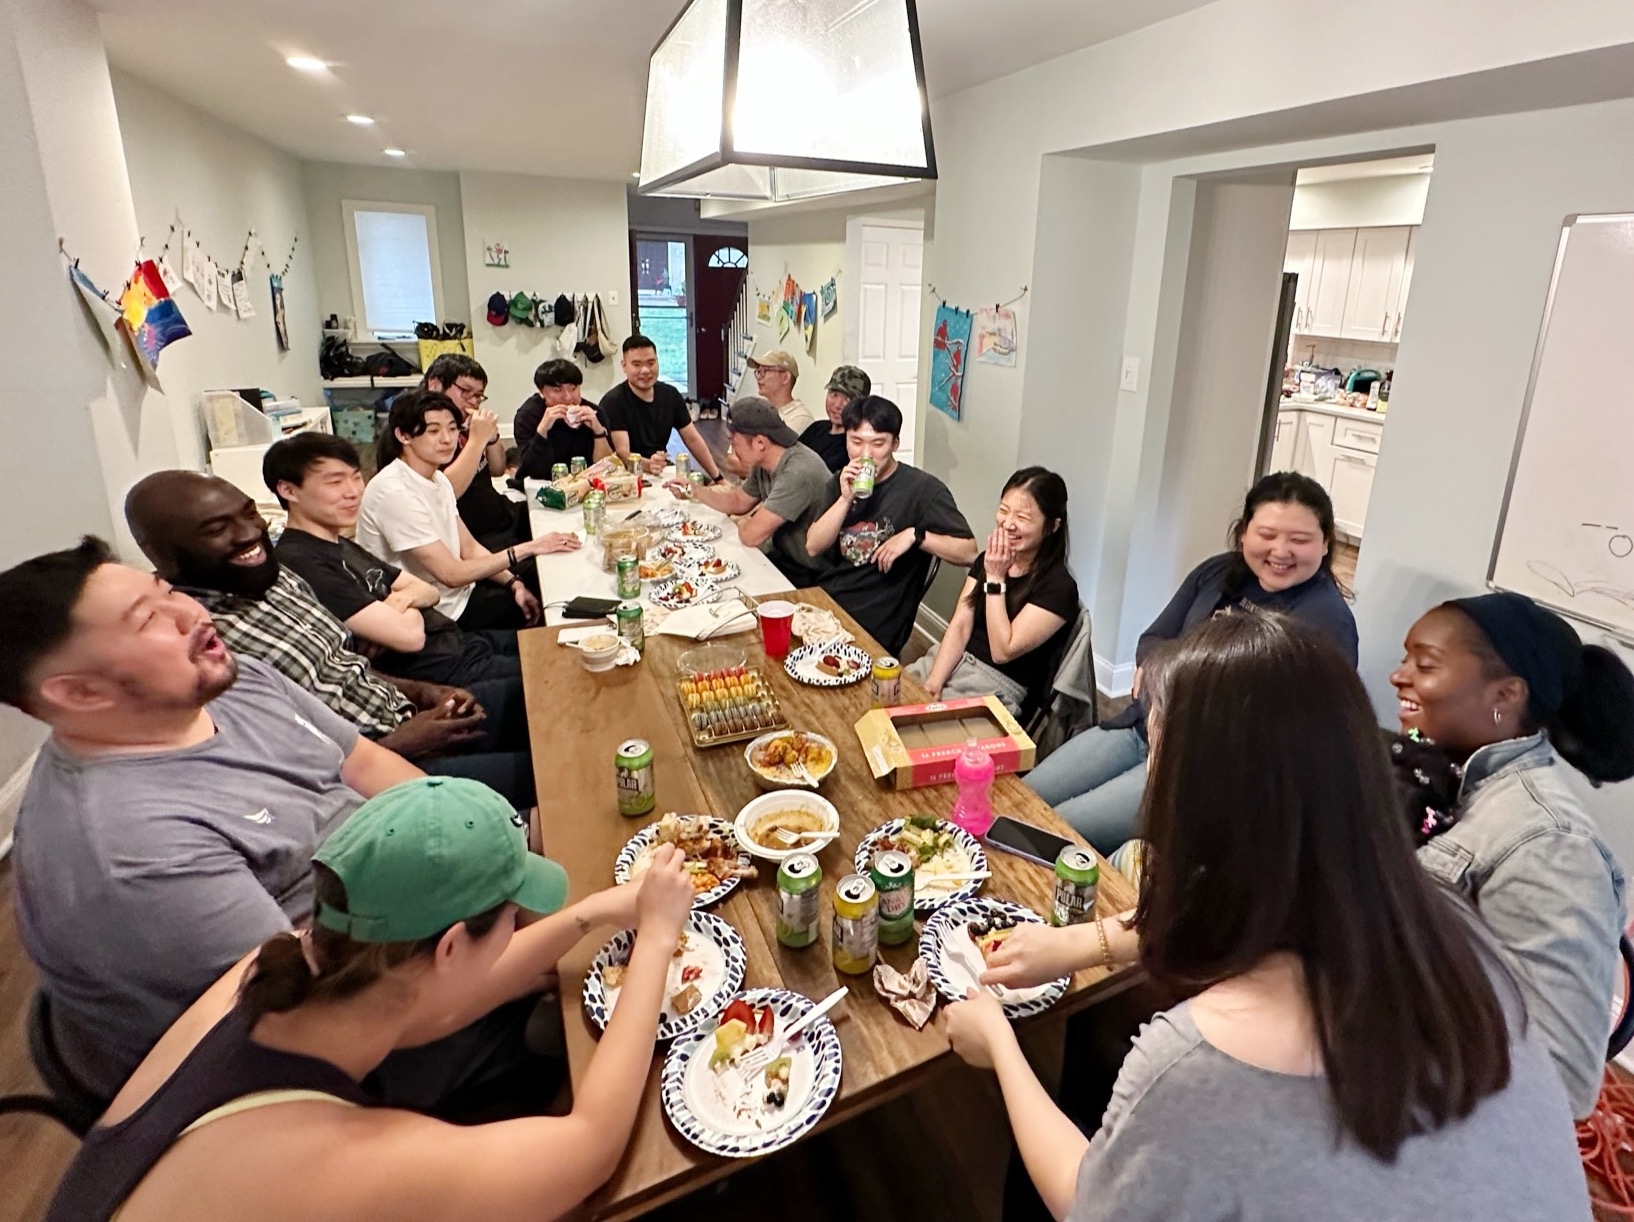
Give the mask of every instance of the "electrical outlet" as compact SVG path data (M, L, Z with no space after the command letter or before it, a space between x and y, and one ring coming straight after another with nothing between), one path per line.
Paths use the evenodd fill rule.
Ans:
M611 290L608 295L608 304L612 306L617 306L619 303L619 294L617 290Z
M1120 381L1120 391L1137 392L1139 383L1139 371L1140 363L1138 358L1134 356L1125 356L1122 365Z

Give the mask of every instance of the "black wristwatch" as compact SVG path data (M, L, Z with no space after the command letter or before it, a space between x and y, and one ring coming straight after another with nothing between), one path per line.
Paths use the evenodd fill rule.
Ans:
M927 533L923 527L914 527L914 548L922 548Z
M983 595L1002 595L1006 593L1007 585L1003 580L996 581L990 580L984 580L983 585Z

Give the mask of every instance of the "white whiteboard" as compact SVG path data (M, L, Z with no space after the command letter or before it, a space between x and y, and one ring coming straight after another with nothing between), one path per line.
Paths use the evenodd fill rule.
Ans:
M1491 586L1525 594L1564 613L1634 640L1634 394L1627 389L1624 372L1634 352L1634 213L1568 216L1563 228L1489 572Z

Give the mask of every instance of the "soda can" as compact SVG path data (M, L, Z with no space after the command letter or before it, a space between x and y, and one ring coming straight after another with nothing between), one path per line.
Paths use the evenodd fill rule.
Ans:
M701 470L692 470L689 474L688 479L691 484L700 486L709 483L709 476Z
M570 458L569 467L569 474L576 475L585 471L588 464L586 458L581 455L575 455Z
M605 499L600 492L590 492L583 501L584 524L587 536L600 534L605 522Z
M778 911L776 922L776 936L779 943L790 948L805 948L817 941L820 929L820 883L823 875L816 857L813 853L796 853L785 859L777 871Z
M876 468L872 458L863 458L859 471L853 483L853 500L868 500L874 492Z
M638 601L625 601L616 609L615 618L617 635L638 652L644 651L644 628L643 609Z
M873 665L871 683L872 707L877 708L895 707L900 704L902 664L895 658L887 656L876 660Z
M1098 862L1092 850L1078 845L1069 845L1062 849L1055 862L1056 879L1050 921L1053 926L1077 925L1093 919L1098 887Z
M674 458L675 478L683 482L688 479L691 463L691 457L689 453L678 453Z
M569 474L569 468L566 463L556 462L551 466L551 477L552 481L558 481L566 478Z
M869 874L878 898L878 941L884 945L901 945L914 937L914 902L915 872L911 859L904 853L897 850L882 850L875 855Z
M616 596L624 600L638 599L641 593L639 561L635 556L620 556L616 562Z
M879 928L878 899L874 884L867 875L854 874L845 876L837 885L834 894L832 932L833 965L836 971L852 975L861 975L870 972L877 956Z
M615 775L618 811L625 817L639 817L650 813L656 808L653 764L654 756L650 743L642 739L629 739L620 745L615 752Z

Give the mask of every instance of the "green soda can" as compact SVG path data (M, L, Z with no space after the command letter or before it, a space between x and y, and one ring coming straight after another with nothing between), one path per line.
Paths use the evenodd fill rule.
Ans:
M691 455L685 452L674 455L675 476L677 480L684 481L688 480L691 463Z
M640 597L641 590L639 570L639 560L633 556L618 557L616 564L616 596L624 600L634 600Z
M560 462L555 462L551 468L551 477L552 481L556 481L566 478L570 472L567 464Z
M573 475L579 474L586 470L588 464L586 458L581 455L576 455L571 457L569 464L569 473Z
M872 458L864 458L861 462L859 471L853 483L853 500L863 500L871 498L874 491L876 474L876 468Z
M869 873L878 896L879 942L884 945L901 945L914 937L914 895L915 873L911 860L906 854L896 850L882 850L875 855Z
M656 806L653 768L654 754L648 741L640 739L629 739L620 745L615 752L615 779L619 814L628 817L638 817L651 813Z
M822 872L816 857L813 853L796 853L785 859L777 871L778 909L776 921L776 936L779 943L790 948L806 948L817 940L820 930L820 885Z
M1049 923L1055 926L1074 925L1087 922L1093 918L1098 886L1098 862L1092 850L1078 845L1069 845L1062 849L1055 862L1055 888Z
M617 635L640 653L645 650L643 611L639 601L625 601L616 609L615 618Z
M602 493L593 491L582 501L586 536L591 536L599 534L605 522L605 501Z

